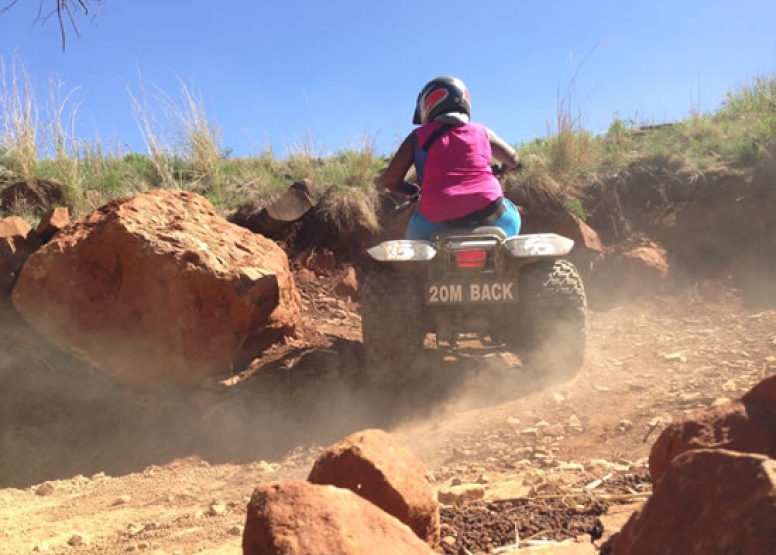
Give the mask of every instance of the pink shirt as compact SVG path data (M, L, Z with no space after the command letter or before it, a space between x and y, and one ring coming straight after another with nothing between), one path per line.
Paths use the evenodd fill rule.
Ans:
M490 166L492 155L488 134L484 124L470 123L453 127L436 140L429 149L425 163L419 212L430 221L437 222L459 218L484 207L503 196L501 185L492 172ZM422 146L428 138L441 124L437 122L431 122L416 129L418 145Z

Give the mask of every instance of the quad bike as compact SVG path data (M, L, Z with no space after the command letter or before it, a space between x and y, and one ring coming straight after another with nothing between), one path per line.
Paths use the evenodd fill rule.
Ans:
M500 346L517 353L526 368L539 372L570 377L576 373L584 359L587 334L587 304L583 283L575 266L563 258L573 247L573 240L552 233L509 236L499 227L484 226L472 228L450 228L435 233L429 241L407 240L387 240L367 250L374 263L360 278L362 329L367 377L375 384L398 386L411 374L414 363L423 350L427 334L434 334L437 347L456 348L460 340L479 340L483 345Z

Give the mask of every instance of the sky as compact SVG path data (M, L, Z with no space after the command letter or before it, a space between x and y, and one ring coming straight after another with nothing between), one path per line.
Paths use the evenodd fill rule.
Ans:
M69 31L64 53L56 18L36 23L38 0L22 0L0 17L0 55L6 65L22 63L42 104L48 99L51 81L56 79L76 110L76 135L137 153L147 151L130 98L145 89L151 110L159 90L176 102L182 102L181 82L200 99L210 121L221 130L223 146L235 156L253 156L269 148L279 157L303 148L323 156L345 149L360 149L369 143L381 154L390 154L412 128L411 119L417 94L427 81L441 74L462 78L472 92L472 119L487 125L507 141L515 145L547 136L560 99L568 101L589 132L604 132L615 117L647 124L686 118L693 109L706 113L719 107L728 91L747 84L753 77L776 73L776 0L654 0L650 2L547 0L540 2L512 0L435 2L360 0L188 0L106 0L94 19L78 20L80 37Z

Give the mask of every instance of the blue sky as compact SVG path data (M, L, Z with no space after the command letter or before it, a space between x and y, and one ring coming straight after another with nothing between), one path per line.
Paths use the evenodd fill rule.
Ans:
M140 153L145 150L127 91L143 85L157 87L178 100L181 80L200 95L210 119L221 127L224 145L239 155L254 155L269 145L279 156L305 142L323 154L373 141L379 152L390 153L410 129L415 96L428 79L445 73L461 77L472 91L474 120L486 123L510 143L519 144L547 134L547 121L553 117L558 99L576 73L572 97L590 131L605 131L615 115L650 123L687 117L691 109L715 110L729 90L746 83L754 76L776 72L776 2L772 0L707 1L657 0L651 2L546 0L541 2L450 0L446 2L317 0L234 1L108 0L94 21L80 21L81 38L70 34L63 54L56 19L35 26L36 0L25 0L0 18L0 52L7 65L15 55L26 68L40 97L46 99L49 79L59 78L65 91L78 87L78 135L87 140L97 136L106 144L121 143Z

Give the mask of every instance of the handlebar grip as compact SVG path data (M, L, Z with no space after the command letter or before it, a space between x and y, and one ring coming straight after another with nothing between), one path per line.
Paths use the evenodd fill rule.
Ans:
M409 197L419 197L421 189L418 185L407 181L403 181L398 187L398 191L404 194Z
M500 165L496 164L491 165L491 169L494 175L494 176L498 177L503 175L510 171L515 171L515 172L523 170L524 168L522 161L519 161L517 166L511 169L505 164Z

